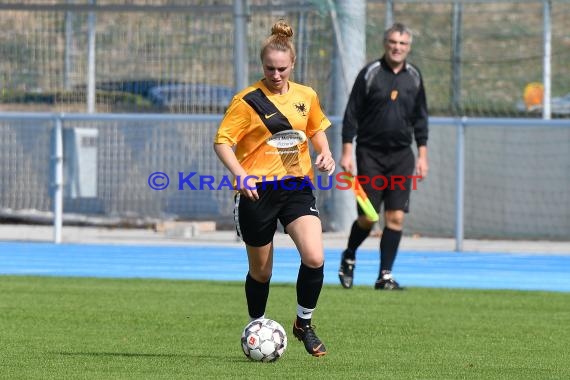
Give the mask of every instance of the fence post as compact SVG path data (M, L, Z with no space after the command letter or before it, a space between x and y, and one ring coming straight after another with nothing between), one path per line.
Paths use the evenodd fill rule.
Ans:
M234 26L234 91L238 92L247 86L249 81L248 74L247 36L247 21L248 15L247 4L247 0L234 0L233 8Z
M54 243L57 244L61 243L62 238L63 202L63 146L62 115L57 115L55 118L54 139L54 150L52 155L52 159L54 167L54 172L53 185L54 189L53 194L53 217L54 215L53 226L54 229L53 234Z
M551 0L544 0L543 5L543 58L543 80L544 84L543 109L543 119L547 120L551 118L551 64L552 36L551 13Z
M87 73L87 112L91 113L95 112L96 98L96 46L95 48L96 40L96 15L94 11L90 11L88 14L88 32ZM90 4L96 5L96 0L90 0Z
M452 57L451 55L452 67L451 94L451 108L453 112L453 115L459 115L461 111L461 80L462 76L461 71L462 34L462 22L463 4L455 2L453 6L452 49Z
M333 79L333 114L339 116L339 123L331 129L334 134L330 139L333 156L337 161L337 173L342 171L339 162L343 147L341 135L342 127L342 117L356 76L365 63L366 50L365 46L366 2L362 0L338 0L334 3L329 0L330 14L335 36L335 41L333 61L334 72ZM333 191L333 217L329 227L334 231L349 231L356 216L355 198L350 191Z
M456 127L456 205L455 228L455 238L456 240L455 251L459 252L463 252L464 226L464 186L465 156L465 130L467 119L468 118L464 117L457 120Z
M386 0L386 4L385 9L386 7L385 14L385 29L387 29L391 27L394 21L393 10L393 4L394 0Z

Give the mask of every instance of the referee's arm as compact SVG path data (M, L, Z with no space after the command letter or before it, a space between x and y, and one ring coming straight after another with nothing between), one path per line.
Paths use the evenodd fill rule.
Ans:
M427 177L429 168L428 161L428 150L427 146L428 134L428 112L425 92L422 79L416 101L415 114L413 128L414 126L414 136L418 149L418 156L416 164L416 175L420 176L421 180Z

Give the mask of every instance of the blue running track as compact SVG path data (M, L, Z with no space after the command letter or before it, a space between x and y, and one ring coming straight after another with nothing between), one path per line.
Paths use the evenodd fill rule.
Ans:
M29 243L0 242L0 275L70 276L112 278L144 278L210 280L232 280L243 281L247 270L247 261L244 248L207 246L137 246L115 245ZM535 290L570 292L570 254L556 254L472 253L403 251L399 253L394 270L397 279L403 286L420 287ZM295 283L299 262L297 251L290 248L276 248L272 281ZM355 272L355 285L373 286L378 271L378 253L372 250L360 249ZM341 250L326 250L325 284L338 284L337 272Z

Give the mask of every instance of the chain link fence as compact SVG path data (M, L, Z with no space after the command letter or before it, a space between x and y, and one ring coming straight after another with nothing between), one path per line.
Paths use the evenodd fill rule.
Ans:
M120 5L115 2L99 0L37 1L5 1L0 6L0 69L0 110L13 110L77 112L86 110L86 90L89 72L89 10L95 10L94 51L97 112L221 113L234 90L233 35L233 0L187 1L130 1ZM395 20L407 23L417 32L410 60L418 64L425 78L427 95L432 115L488 116L492 117L537 116L521 107L525 85L543 80L544 36L543 1L450 1L421 2L409 1L390 1L392 12L387 14L387 1L366 1L366 58L371 61L382 53L382 35L388 14ZM293 79L312 86L320 93L325 110L331 109L334 77L332 65L335 40L330 11L335 10L334 1L292 1L248 0L247 5L248 69L250 81L261 76L258 53L259 47L277 19L284 18L293 24L299 57ZM570 2L564 0L551 0L551 60L552 96L556 102L552 117L570 117L570 106L565 106L570 89Z
M231 0L176 1L138 0L121 3L99 0L38 1L20 0L0 3L0 111L75 113L87 112L89 74L89 14L94 14L95 116L109 114L110 118L68 119L63 123L66 161L64 211L77 222L92 223L98 217L111 224L143 223L147 219L205 219L231 224L232 201L229 189L209 191L177 190L178 173L197 173L221 178L226 172L210 149L217 124L234 93L234 47L233 4ZM527 110L521 103L526 84L543 80L543 1L444 1L426 3L415 1L367 1L366 6L366 60L376 59L382 53L382 34L391 8L393 19L409 24L416 32L411 59L423 71L431 116L540 117L539 109ZM520 128L491 126L470 130L466 135L466 237L521 237L567 239L570 220L568 127ZM329 138L340 133L340 115L333 115L333 87L338 78L334 69L335 34L331 19L331 1L247 1L248 82L260 78L259 47L277 18L285 18L294 26L297 52L294 79L316 88L322 104L336 124L329 130ZM49 115L44 119L0 118L0 211L2 218L27 218L51 213L53 124ZM434 236L453 236L455 225L455 127L433 123L430 140L431 177L413 197L408 232ZM570 1L552 1L552 96L563 100L570 88ZM321 191L318 199L325 226L335 217L330 191ZM153 191L148 184L149 175L158 171L166 173L173 182L166 191ZM453 45L454 29L461 14L460 45ZM569 118L562 108L552 109L554 118ZM148 119L120 115L148 114Z

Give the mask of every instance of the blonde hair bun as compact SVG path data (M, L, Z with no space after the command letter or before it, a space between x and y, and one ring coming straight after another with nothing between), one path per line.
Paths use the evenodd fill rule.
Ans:
M271 30L272 35L279 36L279 37L292 38L293 36L293 30L285 21L281 20L274 24Z
M279 20L272 26L271 30L271 34L264 42L261 49L260 54L260 58L263 63L264 56L267 50L274 50L286 52L289 52L291 56L292 62L295 62L296 56L294 45L292 41L293 31L290 25L283 20Z

